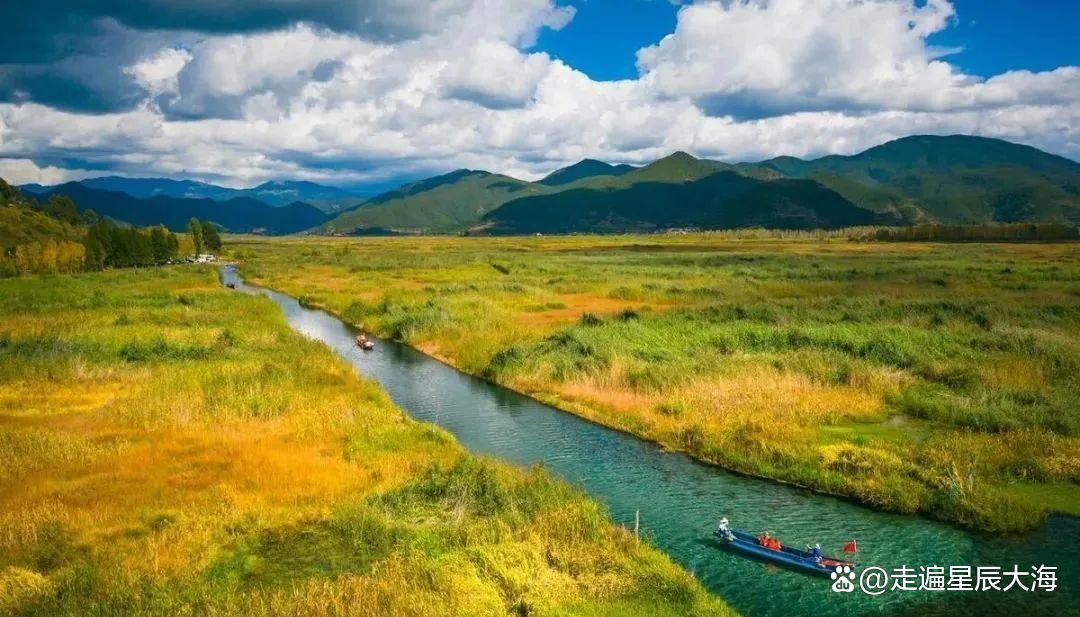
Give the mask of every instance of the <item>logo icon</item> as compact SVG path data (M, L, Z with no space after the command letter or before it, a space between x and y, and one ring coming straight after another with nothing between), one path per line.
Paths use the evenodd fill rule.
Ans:
M830 573L830 578L834 581L831 587L832 591L837 592L852 592L856 589L853 582L856 577L849 566L843 566L837 566L834 572Z

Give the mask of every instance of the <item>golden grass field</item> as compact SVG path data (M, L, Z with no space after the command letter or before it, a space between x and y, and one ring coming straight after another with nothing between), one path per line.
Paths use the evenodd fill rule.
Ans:
M213 268L182 266L73 275L25 277L0 281L0 591L0 614L35 615L641 615L727 615L729 610L666 557L611 524L601 506L541 470L522 470L470 456L443 430L408 419L374 384L362 380L329 350L292 332L271 301L223 289ZM283 257L286 245L274 245L267 258Z
M951 244L856 242L840 235L703 233L686 235L481 238L231 238L229 243L245 277L331 311L379 335L397 338L456 366L604 424L633 433L728 468L854 498L886 510L925 514L988 532L1016 532L1038 527L1049 510L1080 514L1080 254L1077 244Z

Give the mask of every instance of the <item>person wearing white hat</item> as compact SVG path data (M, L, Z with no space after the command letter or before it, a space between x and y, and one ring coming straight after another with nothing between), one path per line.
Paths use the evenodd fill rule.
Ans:
M723 517L720 521L718 527L717 532L724 537L729 540L733 539L733 535L730 531L728 526L729 522L727 518Z

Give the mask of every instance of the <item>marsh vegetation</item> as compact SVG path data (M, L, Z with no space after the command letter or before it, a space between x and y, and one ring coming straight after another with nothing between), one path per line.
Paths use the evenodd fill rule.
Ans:
M541 469L523 470L469 455L444 430L410 420L372 383L364 381L328 349L291 331L276 306L267 299L224 290L213 269L191 266L0 280L0 603L0 613L26 615L174 615L178 614L307 615L727 615L728 609L667 558L612 523L601 506Z
M735 470L851 497L886 510L925 514L981 530L1011 533L1038 527L1047 511L1080 512L1080 345L1080 257L1074 244L948 244L855 242L836 236L753 239L753 233L650 236L544 238L235 239L246 277L328 309L369 330L404 341L457 366L579 414Z

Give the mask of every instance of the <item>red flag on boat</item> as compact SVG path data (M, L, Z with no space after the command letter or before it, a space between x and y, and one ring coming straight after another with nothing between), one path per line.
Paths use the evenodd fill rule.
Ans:
M855 539L849 541L843 546L842 551L848 553L853 553L857 552L857 545Z

